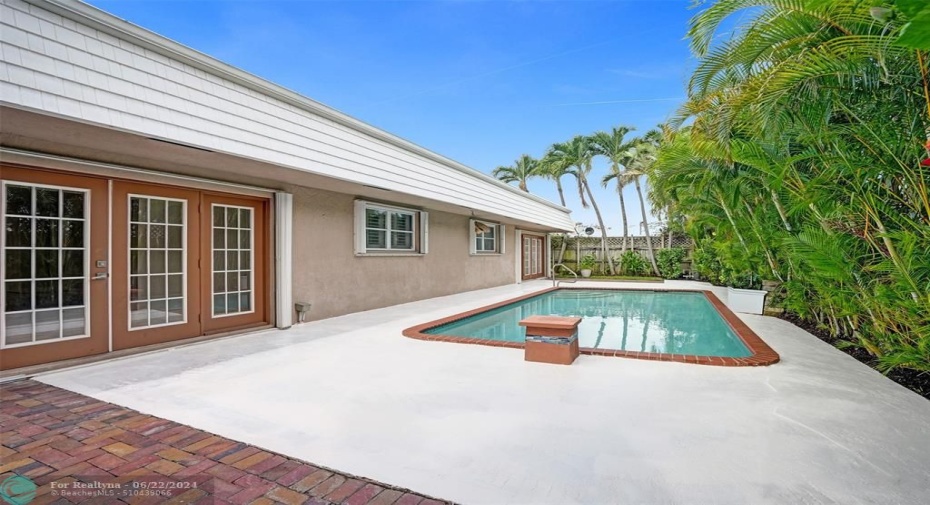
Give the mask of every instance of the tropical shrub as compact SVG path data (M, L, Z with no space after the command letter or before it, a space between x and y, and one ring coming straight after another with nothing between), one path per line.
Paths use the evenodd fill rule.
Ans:
M684 215L684 228L696 243L693 268L702 277L719 284L753 284L762 278L782 281L785 309L874 355L884 371L899 367L930 372L930 168L922 162L930 156L927 139L930 128L930 44L923 1L799 0L718 0L693 17L688 35L699 62L689 84L689 98L667 130L649 175L652 201ZM732 36L720 38L721 26ZM729 26L739 16L738 27Z
M648 261L640 254L632 250L624 251L617 260L619 264L619 270L621 275L628 276L644 276L650 273L651 268Z
M750 266L751 262L745 253L740 250L738 246L727 241L716 241L705 240L693 251L692 268L699 278L715 285L746 289L757 289L761 287L761 276Z
M761 279L753 273L745 271L739 272L732 271L727 274L724 284L730 287L741 289L761 289Z
M666 279L678 279L682 274L681 264L687 253L686 249L679 248L670 248L668 249L661 249L656 252L656 259L659 271L662 277Z
M722 266L712 246L701 244L692 252L692 270L696 275L698 279L706 281L716 285L721 284L721 278Z

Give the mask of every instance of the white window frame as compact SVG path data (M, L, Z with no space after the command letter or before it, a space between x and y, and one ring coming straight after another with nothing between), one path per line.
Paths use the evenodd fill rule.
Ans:
M491 255L502 255L506 252L505 225L496 222L474 219L469 219L469 253L472 255L478 255L482 256ZM495 245L494 250L479 250L477 246L478 235L476 231L476 225L480 224L491 227L495 230L495 238L494 236Z
M362 200L355 200L355 224L354 228L355 244L355 255L360 256L421 256L428 253L428 212L418 209L394 206ZM409 214L413 220L413 235L414 243L412 248L408 249L390 248L391 241L390 218L388 218L388 228L386 229L385 248L371 248L367 246L367 212L371 210Z
M90 246L92 233L91 226L91 190L84 188L43 184L13 180L1 180L0 185L0 223L3 227L0 231L0 292L5 292L5 257L6 245L5 220L7 216L6 211L6 185L23 186L29 186L34 188L55 189L63 191L79 192L85 194L84 207L85 234L84 239L84 269L85 273L84 292L84 334L40 341L35 340L36 327L33 327L32 341L15 344L5 344L5 333L0 340L0 349L4 349L33 346L87 338L91 336L90 263L91 250ZM35 322L35 292L34 288L35 276L35 264L33 260L31 282L33 282L32 301L33 325ZM6 315L5 306L0 306L0 330L5 329ZM62 306L61 278L59 276L59 311L65 310ZM33 196L32 219L36 219L35 210L36 202ZM60 325L65 324L60 313L59 318ZM59 334L63 332L63 327L59 326ZM13 313L22 313L27 311L17 311ZM64 220L59 216L59 222Z

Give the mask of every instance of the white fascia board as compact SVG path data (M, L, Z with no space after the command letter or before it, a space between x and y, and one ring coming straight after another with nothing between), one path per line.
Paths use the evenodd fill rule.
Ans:
M462 173L470 178L490 192L497 193L502 190L519 206L531 211L535 209L550 216L540 219L539 224L557 229L572 229L573 225L570 218L568 209L535 195L528 194L494 178L383 130L377 128L311 99L230 65L84 3L74 0L21 0L27 3L139 46L153 52L196 68L212 75L239 85L363 134ZM564 214L564 217L552 214L552 210Z

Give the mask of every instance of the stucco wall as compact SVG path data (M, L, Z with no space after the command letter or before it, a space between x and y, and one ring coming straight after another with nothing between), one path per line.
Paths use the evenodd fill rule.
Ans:
M287 189L294 194L293 281L294 300L313 304L307 320L313 320L465 291L507 284L515 282L514 226L505 226L506 242L504 255L469 255L469 217L426 209L429 213L429 251L427 255L391 257L359 256L354 255L354 196L303 187L292 187Z

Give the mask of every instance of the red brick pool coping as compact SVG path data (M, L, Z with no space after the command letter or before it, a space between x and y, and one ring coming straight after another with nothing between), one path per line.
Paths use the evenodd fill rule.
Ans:
M588 348L582 347L579 352L587 355L621 357L646 360L667 361L716 366L767 366L778 362L781 357L769 346L709 290L700 290L624 289L624 291L697 292L703 294L749 350L752 355L742 358L643 352L622 350ZM402 332L404 336L420 340L457 343L512 348L524 348L524 343L518 342L496 341L476 338L423 333L433 328L518 302L560 289L569 290L573 289L619 291L614 288L562 288L554 287L518 297L407 328Z
M171 496L139 495L91 499L89 503L127 503L132 505L183 504L212 505L274 505L445 505L450 503L397 487L312 464L254 446L32 380L25 379L0 385L0 483L14 477L31 480L37 489L33 505L64 504L87 501L87 496L78 497L59 490L102 483L120 484L125 489L137 489L131 483L161 483L182 482L197 483L196 487L161 488L171 490Z

